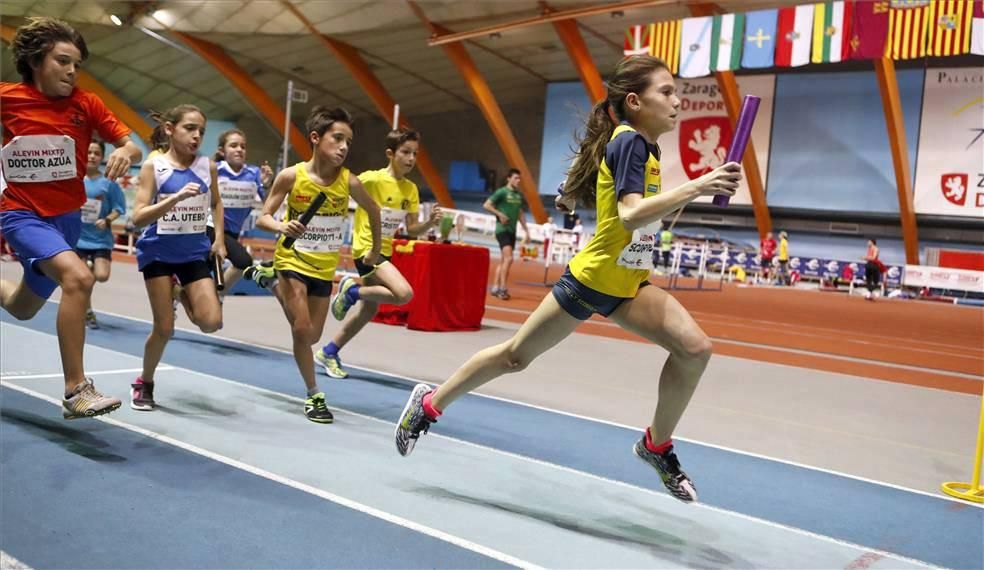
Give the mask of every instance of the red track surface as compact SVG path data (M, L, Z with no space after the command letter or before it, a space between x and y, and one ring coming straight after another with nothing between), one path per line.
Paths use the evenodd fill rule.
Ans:
M673 295L687 308L714 342L716 354L860 376L919 386L980 395L984 380L984 309L935 303L883 299L873 302L857 297L807 290L743 287L726 284L722 292L673 290ZM489 296L487 318L521 323L550 289L522 282L543 282L543 268L540 264L516 262L512 270L509 302ZM625 332L605 319L595 316L578 329L579 333L646 342L633 334ZM550 280L559 277L560 268L556 267L550 271Z

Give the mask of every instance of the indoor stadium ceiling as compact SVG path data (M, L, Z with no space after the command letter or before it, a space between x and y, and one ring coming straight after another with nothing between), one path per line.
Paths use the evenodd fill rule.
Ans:
M4 0L0 7L0 23L16 28L28 16L55 16L76 25L86 38L91 55L84 68L138 111L167 108L180 103L198 104L210 118L233 120L254 110L221 73L182 44L173 31L181 31L220 45L279 104L284 104L287 79L309 92L309 105L294 105L293 119L302 118L310 104L341 105L360 117L375 114L374 107L350 73L282 2L273 0L236 0L128 2ZM441 48L427 46L431 34L405 0L296 0L292 2L320 33L355 47L408 118L425 114L477 110L464 80ZM577 73L552 25L540 24L475 38L466 42L467 49L501 105L542 100L545 83L552 81L577 80ZM622 35L628 25L689 17L691 2L681 1L670 4L578 18L579 28L595 62L603 74L622 56ZM533 0L465 1L419 0L417 4L428 19L456 33L541 15L544 3ZM715 3L724 11L746 11L798 2L731 1ZM2 47L2 80L19 81L8 48ZM548 7L556 11L593 6L604 3L551 0ZM119 27L110 20L114 15L123 23Z

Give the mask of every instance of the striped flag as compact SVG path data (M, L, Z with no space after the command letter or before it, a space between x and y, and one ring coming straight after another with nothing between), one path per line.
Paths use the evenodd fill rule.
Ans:
M815 4L814 17L812 63L840 62L847 59L848 52L851 35L850 24L852 20L851 14L853 7L853 1L834 1Z
M984 0L974 0L973 5L972 32L972 37L970 50L972 54L984 55Z
M885 56L896 60L900 60L924 57L926 53L929 16L929 0L892 0L889 12L889 22L888 43L886 47Z
M627 57L635 55L649 55L651 51L652 41L652 24L631 26L627 29L624 36L623 51L623 55Z
M854 4L850 26L851 36L849 43L849 59L876 59L884 57L888 28L889 1L861 1Z
M718 72L736 70L740 67L741 51L744 28L744 14L728 14L713 17L713 24L711 38L710 66L712 71Z
M664 61L673 75L677 75L679 69L680 55L681 20L666 22L660 22L653 24L653 45L651 54L656 57Z
M779 8L777 39L775 62L776 66L791 67L806 65L810 62L810 54L814 6L810 4Z
M679 76L687 78L703 77L710 74L710 60L711 34L713 17L703 17L687 18L683 20L681 30L680 55L680 63Z
M969 53L972 27L972 10L973 6L971 0L938 0L931 3L929 10L928 55L933 56L944 56L959 55Z

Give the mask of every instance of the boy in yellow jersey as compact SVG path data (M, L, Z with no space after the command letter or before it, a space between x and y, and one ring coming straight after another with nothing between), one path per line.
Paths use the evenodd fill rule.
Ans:
M784 285L790 285L790 278L788 270L789 257L788 244L788 233L782 230L779 234L780 239L779 248L779 254L778 258L780 266L780 283Z
M595 105L558 204L572 211L577 200L587 206L596 205L597 229L593 238L573 259L564 275L511 340L477 353L435 391L425 384L416 385L395 429L397 452L408 456L417 440L454 400L503 374L524 370L538 356L571 334L582 322L597 312L624 328L664 347L671 353L659 377L658 404L651 424L634 447L635 453L658 472L668 492L683 502L696 501L696 488L680 467L670 438L693 393L711 355L711 341L684 308L671 295L648 283L661 218L703 195L734 195L740 178L740 165L730 162L673 190L662 190L657 137L674 129L680 104L673 78L663 61L646 55L622 59L607 82L607 98ZM615 125L610 118L610 112L621 122Z
M375 265L379 254L381 225L379 208L355 175L342 165L347 155L353 137L350 116L344 109L329 109L319 106L312 110L306 122L306 131L313 149L312 159L287 168L277 174L256 226L264 230L282 234L276 246L273 268L279 279L277 297L291 326L294 357L307 389L304 412L308 420L319 423L332 423L333 416L327 407L324 393L317 387L311 346L320 340L329 309L334 274L339 261L350 195L366 213L370 225L371 245L365 255L365 263ZM319 193L328 197L306 225L299 219ZM287 213L283 221L274 220L274 214L287 199ZM286 237L296 240L290 248L284 246Z
M408 234L414 236L424 233L437 224L441 216L441 208L434 206L428 220L422 223L418 222L419 193L416 185L406 177L415 167L419 145L419 134L414 130L398 129L387 134L385 152L389 163L386 168L363 172L358 178L381 209L382 235L381 254L376 265L367 263L365 258L373 244L368 214L361 206L355 211L352 254L356 268L363 281L363 286L358 286L353 278L347 277L340 282L339 290L332 302L332 313L340 321L354 303L361 300L362 304L329 343L315 353L315 358L332 378L346 378L348 374L341 365L339 352L373 317L382 303L400 305L408 303L413 295L412 288L397 268L391 262L393 236L401 224L405 224Z

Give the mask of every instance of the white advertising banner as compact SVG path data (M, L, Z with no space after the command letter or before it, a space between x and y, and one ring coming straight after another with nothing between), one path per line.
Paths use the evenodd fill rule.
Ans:
M940 215L978 217L984 216L984 95L984 68L980 67L962 68L930 68L926 72L914 191L914 205L916 213Z
M677 125L673 132L661 135L658 142L661 150L661 181L663 189L672 189L698 177L723 164L732 140L732 128L715 78L687 79L678 78L676 82L677 92L681 102ZM762 180L766 180L776 77L772 75L737 77L740 93L759 96L761 100L752 132L752 140L757 158ZM752 204L747 184L744 179L736 195L731 200L731 204ZM696 200L700 202L711 202L711 196Z
M937 267L931 266L906 265L902 284L909 287L926 287L934 289L946 289L980 293L984 294L984 272L971 270Z

